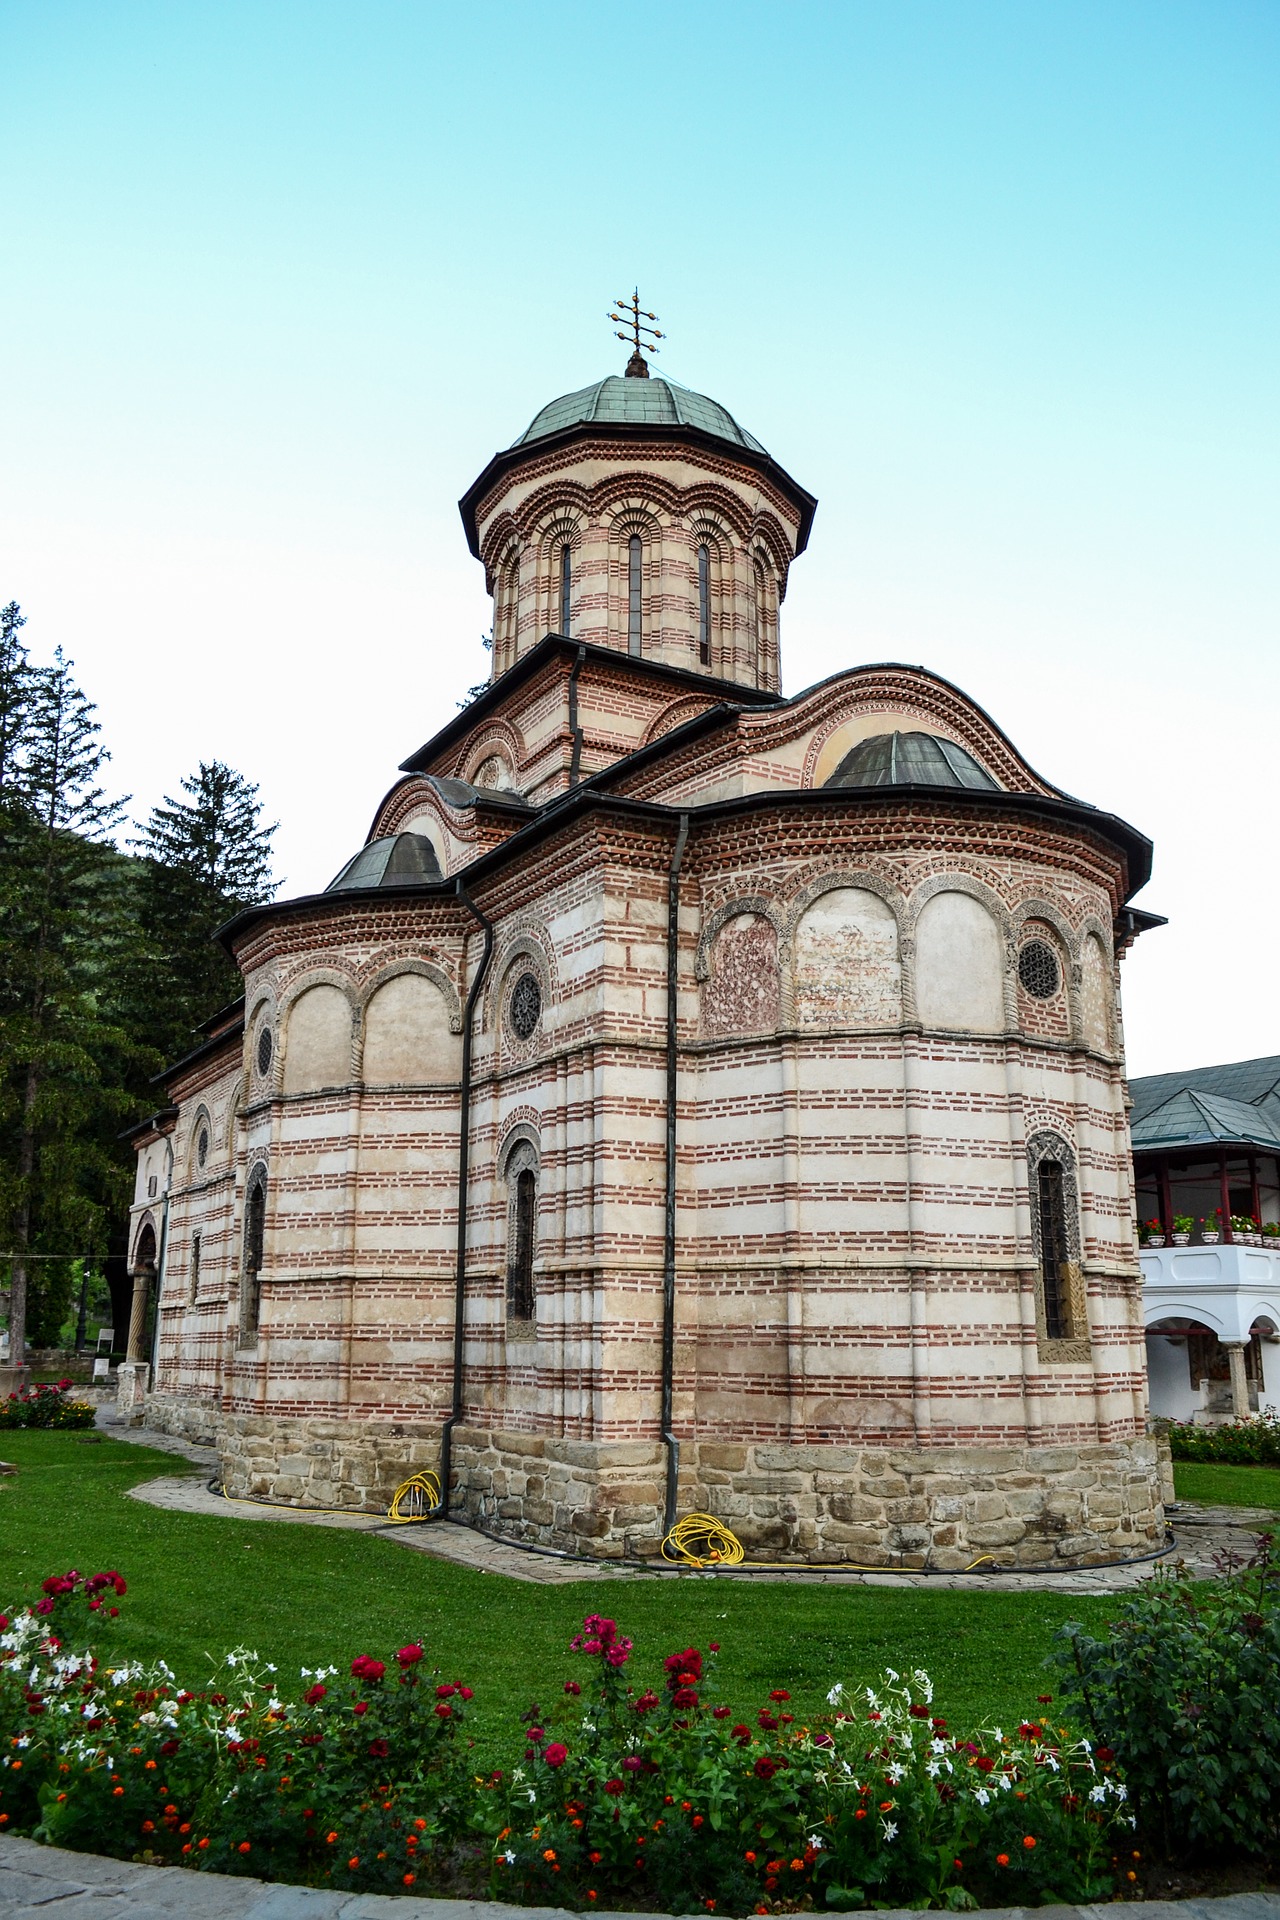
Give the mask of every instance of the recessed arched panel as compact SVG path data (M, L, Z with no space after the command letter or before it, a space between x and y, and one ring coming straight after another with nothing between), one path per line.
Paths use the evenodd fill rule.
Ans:
M288 1014L282 1088L287 1095L346 1085L351 1077L352 1010L348 998L335 985L319 984L303 992L293 1004Z
M865 888L839 887L823 893L806 909L795 931L794 952L796 1017L798 1025L870 1028L897 1025L901 1019L901 974L897 922L891 909L879 895Z
M1098 1052L1109 1052L1113 1046L1112 1019L1113 991L1111 970L1101 943L1096 935L1090 934L1084 942L1081 959L1081 1018L1085 1045Z
M366 1007L363 1076L366 1085L437 1084L457 1080L460 1069L461 1037L450 1032L449 1009L441 989L424 975L408 972L393 976L377 989Z
M761 914L745 911L726 920L717 934L710 955L709 974L703 989L703 1028L708 1036L731 1036L775 1030L779 1009L779 984L776 931L771 921Z
M1001 1032L1005 1024L1003 993L1003 954L1000 930L987 908L970 894L945 890L927 900L916 925L916 1001L918 1017L926 1027L985 1032Z

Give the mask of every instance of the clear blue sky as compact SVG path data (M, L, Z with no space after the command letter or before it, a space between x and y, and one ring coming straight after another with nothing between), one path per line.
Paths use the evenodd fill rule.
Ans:
M224 757L263 785L289 893L322 885L359 844L396 767L486 671L487 600L457 522L456 497L547 398L622 367L605 308L636 281L670 336L661 366L726 403L821 502L810 551L795 569L782 623L787 691L864 659L919 660L969 689L1052 781L1130 817L1158 842L1147 904L1171 917L1126 963L1126 1011L1134 1072L1279 1050L1277 825L1277 148L1280 143L1280 9L1275 4L1079 3L509 5L4 1L0 16L5 115L0 212L4 265L0 597L22 600L37 654L63 644L101 710L119 784L142 813L202 757Z

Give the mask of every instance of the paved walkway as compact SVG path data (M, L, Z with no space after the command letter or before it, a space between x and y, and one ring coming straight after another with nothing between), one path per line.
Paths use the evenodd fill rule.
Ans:
M565 1910L426 1898L344 1894L198 1872L141 1866L41 1846L20 1837L0 1838L0 1920L188 1920L526 1920L535 1911L547 1920L570 1920ZM1187 1901L1122 1903L1131 1920L1280 1920L1280 1893L1256 1893ZM1003 1920L1115 1920L1114 1905L991 1910ZM888 1911L880 1920L910 1920L906 1912ZM596 1920L637 1920L635 1915L599 1915Z
M160 1509L282 1524L321 1526L371 1533L428 1556L528 1583L554 1585L588 1582L678 1579L956 1589L985 1585L1004 1591L1046 1591L1100 1595L1132 1587L1151 1574L1155 1561L1147 1560L1123 1566L1034 1573L931 1574L907 1572L867 1572L839 1567L762 1566L705 1570L581 1560L510 1544L451 1521L407 1526L389 1525L382 1516L353 1513L327 1514L245 1500L229 1500L208 1486L218 1464L216 1452L164 1434L116 1424L113 1408L99 1409L98 1425L113 1438L149 1446L184 1459L201 1472L162 1476L129 1489L132 1497ZM1184 1503L1169 1512L1176 1539L1162 1559L1183 1562L1196 1577L1213 1577L1216 1557L1226 1551L1247 1559L1258 1531L1280 1526L1277 1516L1262 1510L1202 1507Z

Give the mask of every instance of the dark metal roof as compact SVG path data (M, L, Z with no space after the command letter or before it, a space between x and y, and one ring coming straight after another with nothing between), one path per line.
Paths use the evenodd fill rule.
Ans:
M1131 1126L1135 1151L1170 1150L1178 1146L1231 1140L1274 1148L1280 1144L1280 1056L1266 1056L1255 1059L1137 1078L1129 1084L1132 1101Z
M540 409L526 430L512 444L517 448L541 440L577 424L606 422L634 426L690 426L732 445L767 457L767 450L719 403L661 375L644 378L609 376L583 389L559 397Z
M433 844L428 836L407 831L378 838L366 844L344 867L324 891L329 893L440 882L443 876Z
M920 784L993 790L999 785L969 752L950 740L923 731L893 732L862 739L847 753L825 785L850 788L908 784Z

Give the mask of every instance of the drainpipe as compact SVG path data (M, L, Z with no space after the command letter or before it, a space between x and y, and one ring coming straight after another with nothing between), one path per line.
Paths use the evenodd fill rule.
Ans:
M672 1414L675 1314L677 1088L678 937L679 881L689 828L689 813L681 812L668 878L666 1083L665 1221L664 1244L661 1410L661 1438L667 1449L665 1503L663 1533L665 1537L676 1523L679 1461L679 1442L672 1429Z
M580 671L586 657L586 646L580 643L571 672L568 684L568 718L572 741L569 774L569 787L577 786L581 777L581 757L583 741L583 733L579 721L578 698L578 680Z
M493 926L472 900L460 878L455 882L455 894L484 932L482 956L466 1000L463 1016L461 1076L454 1331L451 1410L442 1430L440 1468L441 1499L428 1517L447 1519L449 1508L452 1430L462 1417L465 1314L465 1287L471 1091L472 1027L475 1006L489 967L493 946Z

